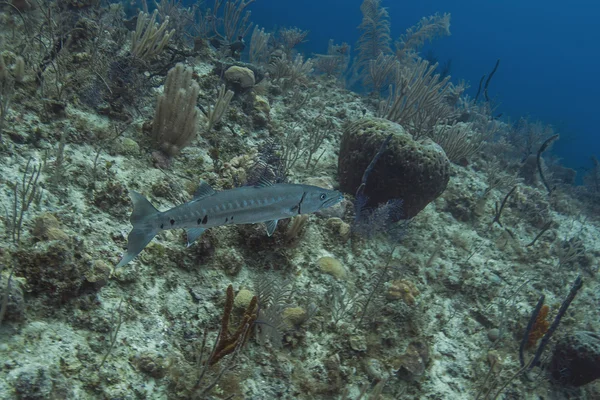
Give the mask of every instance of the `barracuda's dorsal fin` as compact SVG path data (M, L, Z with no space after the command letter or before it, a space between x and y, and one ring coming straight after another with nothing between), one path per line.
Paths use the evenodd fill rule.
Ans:
M259 188L273 186L274 184L273 182L264 177L261 177L256 184L255 187Z
M266 221L264 222L266 227L268 236L271 236L274 232L277 226L278 220L269 220L271 221Z
M212 195L216 193L216 191L207 183L203 181L201 181L199 186L194 195L194 200L198 200Z
M134 207L132 213L130 217L130 221L134 226L145 218L159 212L144 196L137 192L130 190L129 193L131 199Z

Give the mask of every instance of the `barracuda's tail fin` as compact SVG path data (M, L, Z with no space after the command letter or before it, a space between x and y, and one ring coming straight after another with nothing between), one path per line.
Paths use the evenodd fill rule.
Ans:
M115 268L123 266L135 258L141 252L157 233L157 229L146 223L148 217L159 212L144 196L134 191L130 191L130 196L133 203L133 211L130 217L130 221L133 227L128 237L127 251Z

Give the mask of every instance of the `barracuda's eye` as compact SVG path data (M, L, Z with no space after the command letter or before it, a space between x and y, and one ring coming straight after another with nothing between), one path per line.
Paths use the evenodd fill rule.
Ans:
M326 195L325 193L324 193L320 195L320 199L323 200L325 200L327 196Z

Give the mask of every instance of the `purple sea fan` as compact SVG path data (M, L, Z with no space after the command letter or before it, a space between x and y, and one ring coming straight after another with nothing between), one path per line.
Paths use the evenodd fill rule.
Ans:
M403 202L401 199L394 199L382 204L375 208L369 208L365 207L368 201L368 197L360 194L355 201L355 217L352 226L353 232L365 238L370 239L381 233L385 233L394 241L401 239L404 233L404 223L401 227L395 224L402 216L403 214L402 206Z

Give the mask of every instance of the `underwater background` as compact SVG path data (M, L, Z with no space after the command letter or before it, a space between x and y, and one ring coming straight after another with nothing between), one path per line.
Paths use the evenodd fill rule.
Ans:
M391 27L392 37L396 38L423 16L443 12L452 13L452 35L438 40L425 46L424 55L431 51L441 64L451 61L451 75L457 79L465 79L473 84L468 93L474 97L479 78L491 70L498 58L502 64L494 78L494 94L498 103L497 112L514 119L524 116L542 120L560 128L563 135L563 144L554 151L562 159L562 163L582 173L591 167L590 157L593 152L586 149L600 149L600 136L597 132L600 121L596 95L600 90L600 80L596 76L596 66L600 61L597 49L600 38L595 17L600 11L600 4L589 0L576 0L567 5L561 1L512 1L492 2L470 1L429 1L416 2L383 2L393 21ZM356 28L360 19L360 1L327 1L307 0L302 2L302 7L292 7L289 2L265 1L254 4L254 22L268 29L274 29L279 26L300 26L310 31L310 40L301 47L306 52L324 53L328 39L355 43L361 33Z
M387 0L340 1L210 0L202 1L6 0L0 8L0 399L600 399L600 137L597 16L600 5L592 1L402 2Z

